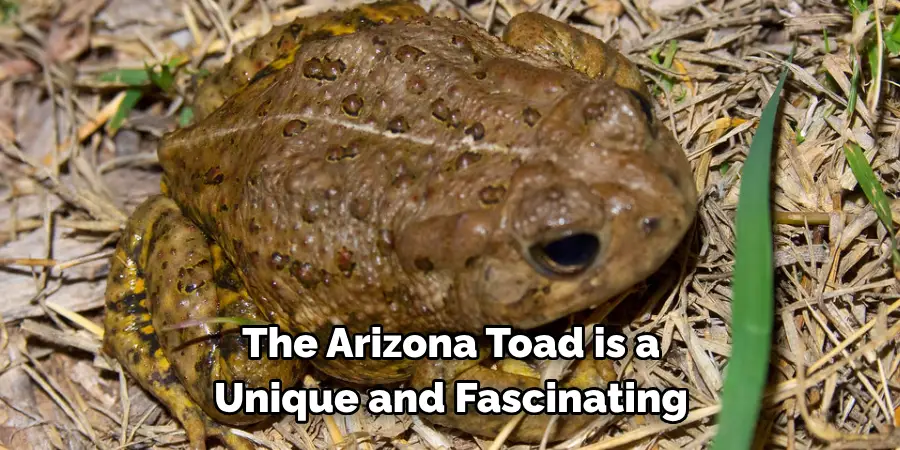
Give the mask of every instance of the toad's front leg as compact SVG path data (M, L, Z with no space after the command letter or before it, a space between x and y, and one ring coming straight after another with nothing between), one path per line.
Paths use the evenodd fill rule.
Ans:
M213 395L213 381L245 381L248 388L268 387L270 379L281 379L284 385L293 385L301 374L297 360L248 360L247 341L238 334L236 326L210 323L162 332L167 327L191 320L230 317L262 321L266 319L249 298L233 267L215 244L209 244L201 231L184 216L173 201L162 195L147 200L137 209L129 221L112 260L107 289L104 346L143 387L155 395L183 425L193 450L204 450L208 436L219 437L231 450L247 450L255 448L221 424L243 425L261 421L265 416L237 414L227 415L216 410Z
M513 416L507 415L487 415L478 413L474 408L469 408L465 414L454 414L456 398L455 381L479 381L479 389L490 388L499 391L509 388L515 388L523 391L530 388L542 388L539 374L531 370L510 371L491 368L486 365L488 352L483 351L480 360L454 361L427 360L418 365L411 383L416 390L431 388L433 381L440 379L446 382L445 404L448 412L443 415L422 415L427 419L436 424L491 438L496 437ZM572 372L559 383L560 388L605 388L608 382L617 379L612 361L588 358L573 362ZM546 414L529 415L515 429L509 437L510 441L522 443L540 443L553 415ZM549 442L557 442L573 436L598 417L590 414L559 415L557 423L549 433Z

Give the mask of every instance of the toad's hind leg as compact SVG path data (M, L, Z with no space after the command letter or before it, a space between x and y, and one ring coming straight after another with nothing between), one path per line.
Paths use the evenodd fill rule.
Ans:
M431 422L473 434L491 438L495 438L514 416L510 415L488 415L478 414L474 407L470 407L465 414L455 414L456 390L455 381L479 381L479 389L490 388L500 392L511 388L523 391L530 388L543 388L537 371L521 364L516 366L517 361L504 360L495 368L486 367L487 351L482 351L481 360L451 361L424 361L418 365L411 382L412 387L418 390L430 388L434 380L446 380L445 400L447 414L424 416ZM558 388L574 388L578 389L599 388L604 389L609 381L616 379L615 369L611 361L588 358L572 362L571 373L558 384ZM511 442L535 444L541 442L553 416L546 414L528 414L509 436ZM598 416L590 414L559 415L556 423L549 433L548 442L555 442L570 438L590 424Z
M638 69L625 56L606 44L601 40L571 26L535 12L525 12L514 16L507 25L503 35L504 42L518 49L537 53L594 78L598 77L608 79L623 87L632 89L650 98L647 87Z
M217 411L213 398L213 380L246 381L248 387L268 387L269 379L280 378L285 386L291 386L301 374L296 360L269 360L247 361L246 341L237 334L234 325L204 323L203 319L218 317L234 317L261 321L265 319L244 291L242 283L217 246L209 245L204 235L185 218L172 200L158 195L148 200L139 207L129 221L112 260L107 289L104 346L142 386L160 400L182 424L193 449L205 450L207 436L219 437L231 450L247 450L256 448L222 424L242 425L260 421L265 416L227 415ZM195 319L198 324L169 331L160 330Z

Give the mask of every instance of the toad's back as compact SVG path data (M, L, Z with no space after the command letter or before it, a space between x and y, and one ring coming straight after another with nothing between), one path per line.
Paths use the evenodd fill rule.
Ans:
M293 330L319 330L336 323L363 330L373 323L382 323L388 331L478 331L488 322L530 327L580 309L621 290L655 270L679 240L694 211L689 169L679 146L652 115L644 86L624 87L588 76L536 55L519 51L469 24L436 18L420 18L375 26L347 35L307 41L281 70L262 70L252 83L196 125L170 135L159 151L171 198L219 244L241 272L260 307L274 321ZM595 258L573 273L550 264L540 277L534 274L544 260L533 249L556 238L586 233L592 237L579 245L598 249Z

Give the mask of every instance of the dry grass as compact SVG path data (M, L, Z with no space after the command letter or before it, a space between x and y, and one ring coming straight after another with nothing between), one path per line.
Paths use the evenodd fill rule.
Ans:
M543 10L610 41L627 53L657 87L674 86L660 97L659 113L671 125L694 165L701 207L691 246L662 288L644 292L653 306L626 327L628 333L653 332L662 338L666 357L661 361L626 361L619 371L647 386L690 388L693 413L686 423L670 426L653 417L621 418L592 436L589 448L673 449L706 447L716 431L710 420L716 413L729 346L730 298L729 282L733 265L733 221L740 170L758 117L795 38L799 42L780 122L775 173L777 294L775 346L766 409L758 426L759 448L805 448L900 447L900 435L891 432L897 422L900 376L897 343L900 290L891 270L885 230L859 190L841 151L845 141L860 143L891 199L897 196L900 144L898 85L890 79L900 65L900 58L886 56L880 85L865 72L853 122L846 123L851 74L851 43L858 43L867 24L853 21L846 3L809 0L748 1L744 0L575 0L557 2ZM269 26L335 5L319 0L298 7L285 0L75 0L13 0L19 11L0 28L0 310L0 448L184 448L184 435L160 408L98 352L102 296L111 240L133 206L159 188L154 149L159 135L175 126L181 95L151 95L140 102L123 128L112 134L107 125L123 98L122 86L98 81L98 75L113 68L138 67L183 54L191 67L214 67ZM490 447L490 442L435 430L415 417L374 417L363 413L297 425L289 417L254 433L268 449L329 448L340 434L361 448ZM455 0L429 0L441 14L465 16L498 32L505 20L537 0L487 0L466 6ZM676 41L678 51L668 68L652 62L650 54ZM889 25L899 6L896 0L874 2L879 16ZM181 76L177 91L190 92L189 78ZM895 217L900 217L900 203L894 200Z

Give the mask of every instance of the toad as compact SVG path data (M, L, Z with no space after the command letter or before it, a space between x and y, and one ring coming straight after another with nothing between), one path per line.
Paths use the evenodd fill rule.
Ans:
M479 380L482 387L538 387L539 374L499 369L487 356L478 360L250 360L234 319L278 325L283 331L313 333L325 341L336 324L361 334L377 323L388 333L481 333L486 325L509 325L526 331L599 305L651 275L673 252L694 218L696 197L688 161L669 130L654 115L650 95L638 70L622 55L587 33L533 12L514 16L499 39L466 21L432 17L413 2L389 1L298 19L263 36L199 87L194 103L196 123L165 135L157 152L163 171L163 192L144 201L129 219L112 259L106 295L105 348L183 424L192 449L205 449L207 437L216 437L235 450L253 448L229 428L260 422L262 415L223 414L214 407L213 380L244 381L247 387L267 387L272 378L289 387L312 367L329 376L361 386L403 382L418 388L430 387L435 378L447 380L447 398L453 397L452 380ZM493 438L510 418L469 413L425 417L434 423ZM601 386L616 375L606 360L577 360L564 386ZM509 438L519 442L540 442L550 416L528 416ZM550 437L553 442L569 437L594 418L563 415Z

